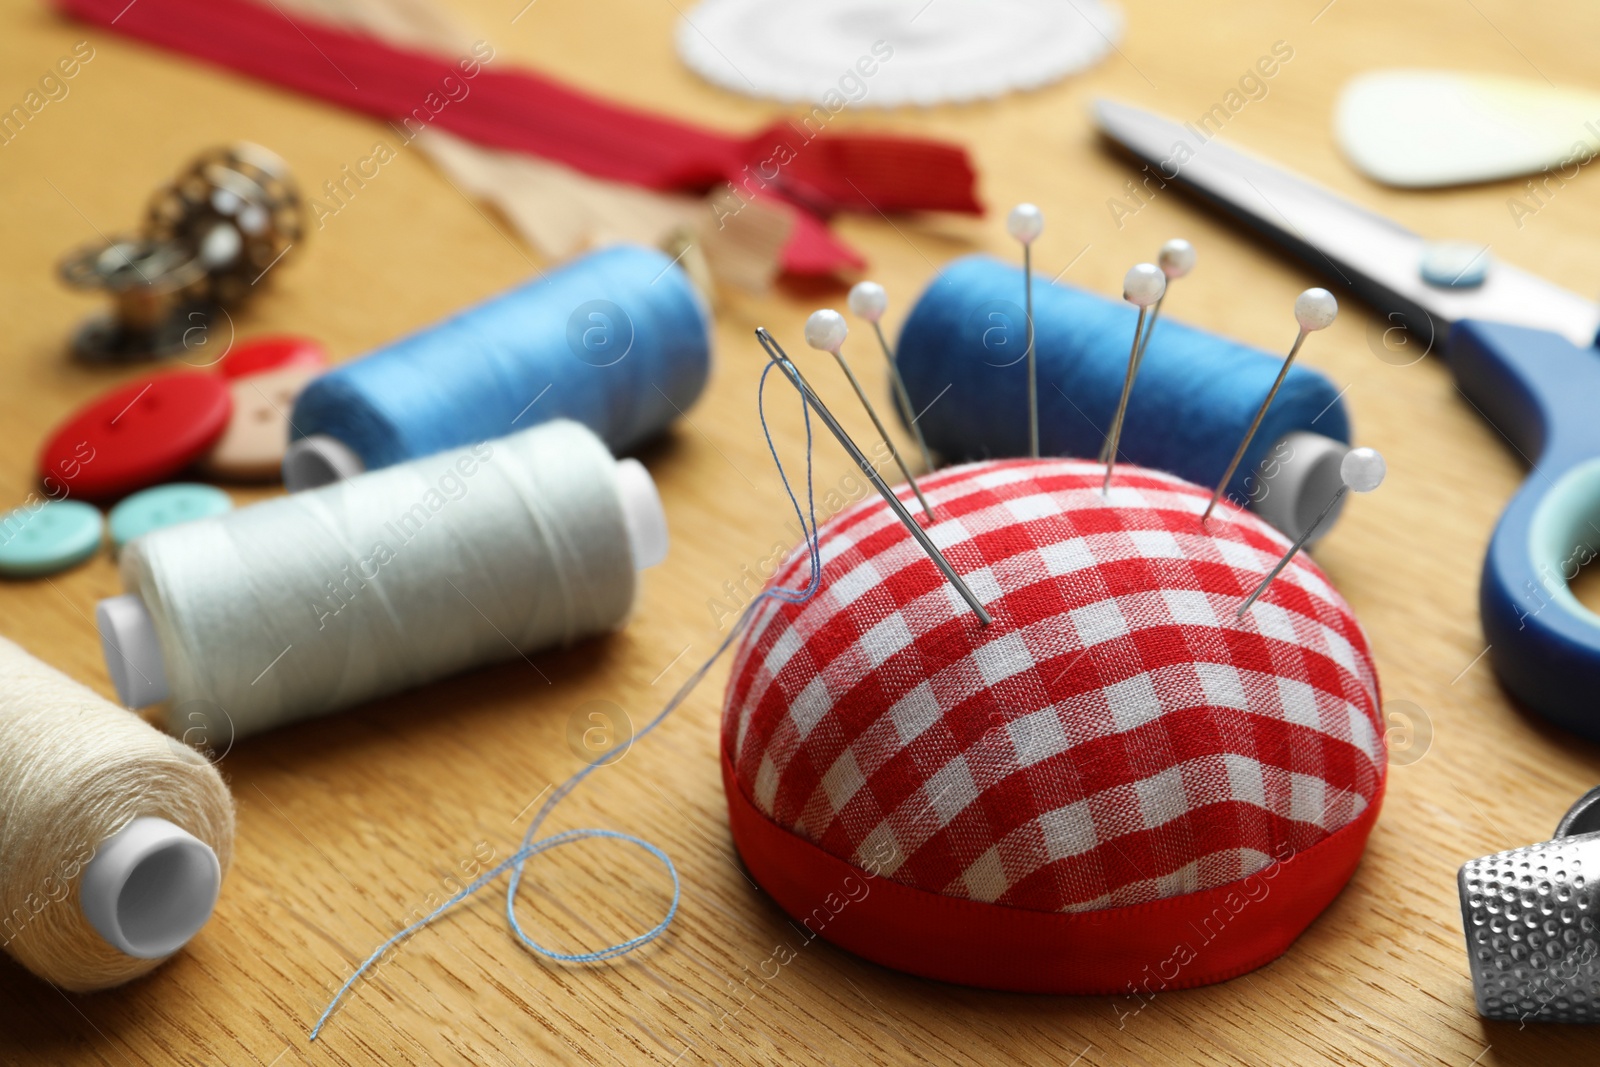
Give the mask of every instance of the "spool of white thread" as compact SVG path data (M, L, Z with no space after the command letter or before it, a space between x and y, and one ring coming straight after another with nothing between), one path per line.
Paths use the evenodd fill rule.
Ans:
M134 707L169 699L168 729L217 745L291 721L321 714L475 667L612 630L622 623L633 603L637 571L662 561L668 548L665 518L652 481L637 460L616 461L596 435L573 421L555 421L500 439L389 467L207 519L157 531L125 547L120 564L128 594L100 602L98 617L107 664L122 701Z
M79 992L108 988L144 974L182 947L209 918L231 857L234 820L232 800L218 772L201 755L27 654L13 643L0 638L0 938L7 952L30 970L59 987Z

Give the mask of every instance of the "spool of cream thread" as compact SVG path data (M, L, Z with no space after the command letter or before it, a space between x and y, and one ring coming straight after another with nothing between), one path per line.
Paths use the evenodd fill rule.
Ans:
M216 769L198 753L0 638L0 925L6 952L56 987L81 992L110 988L146 973L186 944L210 917L231 858L234 821L232 798Z
M200 729L213 745L443 677L448 674L616 628L632 608L636 573L665 559L668 543L665 515L650 475L635 459L615 460L597 436L575 422L558 420L491 442L418 459L149 535L124 548L122 568L127 594L101 601L96 614L109 673L123 702L134 708L169 701L168 729L176 733ZM367 572L369 546L392 540L430 492L443 504L416 532L418 542L394 545L391 560ZM459 498L446 499L437 489L443 484L463 485Z

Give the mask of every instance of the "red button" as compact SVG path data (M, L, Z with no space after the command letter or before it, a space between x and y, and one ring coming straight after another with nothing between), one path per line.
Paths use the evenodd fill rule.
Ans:
M326 367L329 362L327 354L321 345L311 339L289 336L272 336L253 340L233 349L219 361L217 369L225 377L238 378L293 366L316 368Z
M139 380L100 396L66 420L47 440L39 455L39 474L46 490L56 497L64 485L67 495L98 499L112 498L167 480L194 462L216 442L228 424L232 403L226 379L204 372L175 372Z

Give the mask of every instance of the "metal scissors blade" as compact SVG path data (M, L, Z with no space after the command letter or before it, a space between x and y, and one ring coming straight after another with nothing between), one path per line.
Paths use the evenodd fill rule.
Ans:
M1295 252L1313 268L1348 287L1384 315L1396 315L1420 337L1443 337L1450 325L1467 318L1551 330L1584 349L1593 345L1600 325L1600 309L1594 303L1537 276L1499 261L1490 266L1485 283L1475 288L1447 288L1424 283L1419 269L1426 242L1419 235L1302 177L1233 148L1191 124L1181 124L1119 102L1102 99L1094 103L1095 120L1104 134L1146 163L1160 183L1184 186L1269 238Z

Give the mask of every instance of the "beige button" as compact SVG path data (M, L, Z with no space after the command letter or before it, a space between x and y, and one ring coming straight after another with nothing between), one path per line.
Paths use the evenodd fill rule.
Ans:
M291 367L235 379L229 384L233 406L231 419L221 438L201 462L202 469L218 478L237 480L277 480L288 441L289 415L295 399L306 384L321 373L323 368Z

